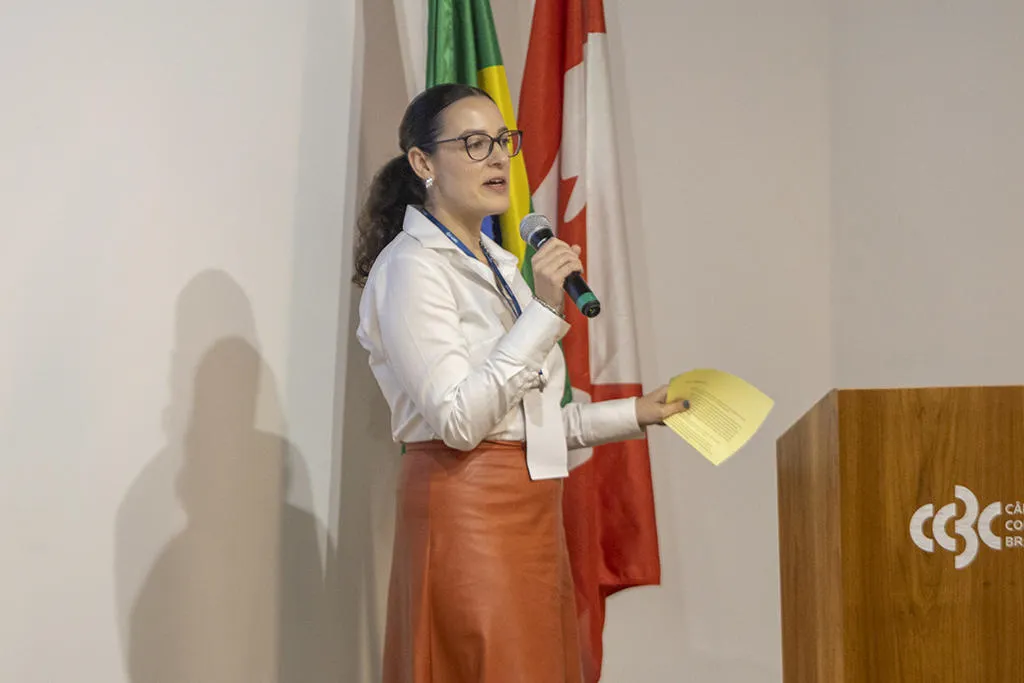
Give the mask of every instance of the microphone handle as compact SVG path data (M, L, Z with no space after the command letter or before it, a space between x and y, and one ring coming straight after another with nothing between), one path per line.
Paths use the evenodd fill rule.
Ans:
M601 304L579 273L574 272L567 277L563 284L563 288L583 315L589 318L597 317L601 310ZM537 237L534 246L538 250L554 235L549 231L544 231L547 233Z
M574 272L569 275L563 284L563 288L583 315L590 318L596 317L600 312L601 308L600 303L589 287L580 275Z

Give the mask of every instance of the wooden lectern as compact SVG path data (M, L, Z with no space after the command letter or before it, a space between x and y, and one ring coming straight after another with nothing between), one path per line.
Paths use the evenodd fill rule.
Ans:
M777 440L784 683L1024 683L1024 387L966 387L880 390L836 390L827 395Z

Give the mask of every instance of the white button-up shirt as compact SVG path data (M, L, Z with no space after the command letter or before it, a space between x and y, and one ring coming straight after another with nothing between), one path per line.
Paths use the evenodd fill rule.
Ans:
M562 416L544 427L549 438L556 428L562 468L566 470L577 464L568 451L644 436L637 422L635 398L560 406L565 384L566 365L558 343L570 329L568 323L532 297L531 290L519 271L517 258L484 235L483 244L519 301L523 313L517 320L500 293L493 271L487 264L467 255L416 207L406 210L403 231L378 255L361 298L358 340L369 353L369 364L390 407L393 439L402 442L441 440L454 449L469 451L485 440L528 441L523 402L529 391L543 406L544 415Z

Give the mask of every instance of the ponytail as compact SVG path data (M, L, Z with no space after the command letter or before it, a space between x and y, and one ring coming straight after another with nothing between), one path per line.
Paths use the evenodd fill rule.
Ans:
M468 85L448 83L431 87L415 97L406 110L399 128L399 147L404 153L392 159L379 170L373 180L367 198L357 222L354 255L355 265L353 282L361 287L365 285L370 272L379 254L402 230L407 206L426 204L427 194L423 182L416 174L409 163L407 153L415 147L427 153L431 152L442 129L441 114L452 103L467 97L490 97L485 91Z
M402 154L393 158L379 170L373 180L356 226L355 267L353 282L361 287L365 285L368 276L378 255L402 230L407 205L422 205L426 199L425 186L413 170L406 155Z

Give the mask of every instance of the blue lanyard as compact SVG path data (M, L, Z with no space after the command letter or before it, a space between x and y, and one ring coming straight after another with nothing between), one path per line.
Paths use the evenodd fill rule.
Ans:
M514 293L489 253L481 243L481 248L492 271L503 292L503 298L512 309L516 318L522 315L522 309ZM421 207L421 212L430 220L457 246L468 256L476 260L476 255L453 233L426 209Z

